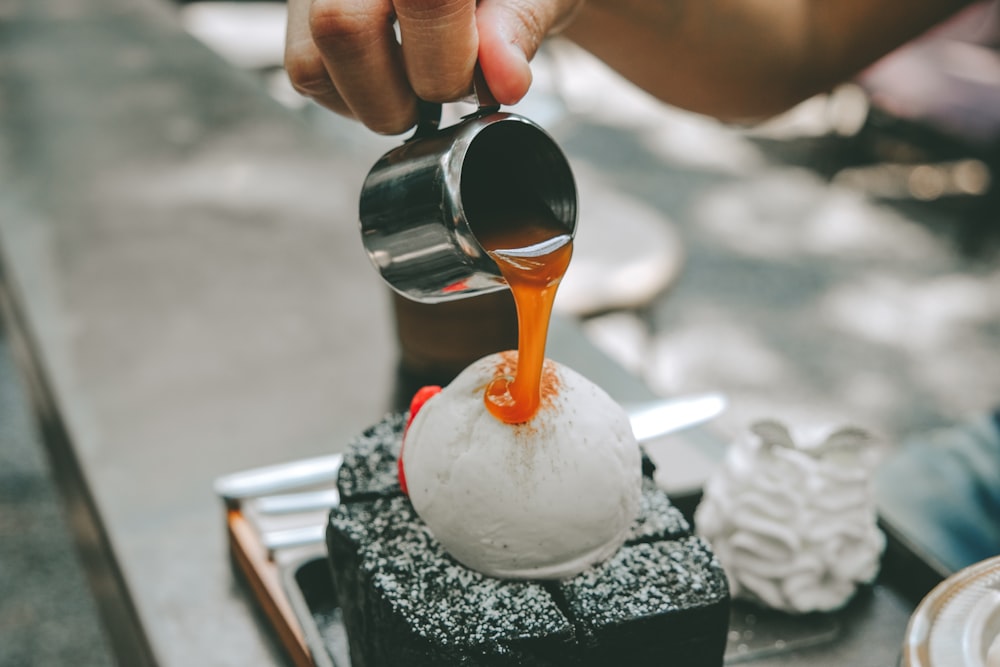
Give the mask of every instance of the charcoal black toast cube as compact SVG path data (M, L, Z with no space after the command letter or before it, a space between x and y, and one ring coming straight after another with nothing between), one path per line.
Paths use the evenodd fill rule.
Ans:
M345 455L338 482L342 504L331 512L327 532L329 562L349 639L352 667L541 667L629 665L635 667L674 665L689 667L721 667L728 628L730 598L725 575L706 542L692 535L687 521L649 477L644 477L640 513L624 545L611 559L561 582L500 580L468 569L450 557L416 513L400 489L396 475L397 459L406 415L392 414L357 438Z

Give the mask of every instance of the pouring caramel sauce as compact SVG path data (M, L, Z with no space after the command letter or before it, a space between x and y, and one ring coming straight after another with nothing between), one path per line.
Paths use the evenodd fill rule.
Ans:
M572 239L545 206L534 206L529 210L499 211L478 227L476 233L480 244L495 261L512 292L516 307L518 323L518 351L516 369L512 377L507 375L497 377L485 388L484 401L489 412L498 419L509 424L523 423L531 419L541 404L541 387L547 335L554 300L558 286L568 266L572 253Z

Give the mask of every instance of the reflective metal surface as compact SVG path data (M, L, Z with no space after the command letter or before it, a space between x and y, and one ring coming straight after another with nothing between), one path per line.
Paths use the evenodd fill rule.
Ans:
M412 139L384 155L373 167L364 182L360 200L361 236L371 261L391 287L411 299L428 303L444 301L502 289L505 285L497 266L478 243L470 223L470 209L484 206L483 193L490 197L521 198L543 204L558 224L571 236L575 233L577 218L577 192L570 166L556 142L535 123L519 115L496 111L495 107L484 107L452 126L440 130L427 114Z

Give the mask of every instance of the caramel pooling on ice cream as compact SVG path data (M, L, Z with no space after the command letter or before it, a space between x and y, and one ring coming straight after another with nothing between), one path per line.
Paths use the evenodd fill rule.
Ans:
M511 289L515 301L518 320L518 352L516 368L513 375L503 374L494 379L486 388L484 399L487 408L492 415L505 423L514 424L526 422L536 414L541 402L546 340L552 308L558 286L568 266L572 252L572 240L545 209L520 214L516 219L498 213L478 234L479 242L496 263Z

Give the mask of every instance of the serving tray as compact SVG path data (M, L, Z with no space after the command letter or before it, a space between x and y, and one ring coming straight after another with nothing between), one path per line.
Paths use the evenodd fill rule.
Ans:
M754 667L824 666L893 667L897 665L908 620L922 597L945 576L931 560L921 555L895 527L884 521L879 522L888 540L879 577L871 586L863 587L845 608L835 613L792 615L764 609L741 601L733 603L725 664L748 664ZM268 551L254 536L253 531L241 530L239 510L229 510L230 534L235 563L250 582L253 592L296 667L351 667L347 639L328 564L323 544ZM676 498L676 504L682 508L694 508L698 498Z

